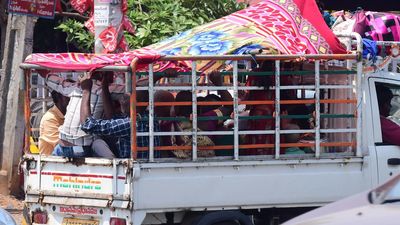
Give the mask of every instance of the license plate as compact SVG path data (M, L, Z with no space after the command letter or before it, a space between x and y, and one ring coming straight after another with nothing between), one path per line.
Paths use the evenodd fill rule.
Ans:
M62 224L63 225L99 225L99 221L97 220L90 220L82 219L68 218L64 218Z

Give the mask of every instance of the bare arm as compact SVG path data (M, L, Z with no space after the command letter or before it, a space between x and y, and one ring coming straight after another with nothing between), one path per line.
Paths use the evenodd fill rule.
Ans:
M81 107L80 114L80 123L83 124L86 120L88 118L91 116L90 99L91 95L92 81L91 79L85 79L81 81L82 95Z
M102 89L102 98L103 102L104 118L102 119L110 119L113 117L114 111L112 104L111 95L109 89L109 84L113 74L111 73L106 73L103 75L101 87Z
M222 83L223 83L222 78L223 78L219 73L214 71L209 76L211 82L216 86L223 86ZM230 93L226 90L219 90L218 93L220 95L221 99L221 101L233 102L233 99ZM219 109L225 117L226 116L230 116L233 110L233 106L231 105L225 105L219 108Z

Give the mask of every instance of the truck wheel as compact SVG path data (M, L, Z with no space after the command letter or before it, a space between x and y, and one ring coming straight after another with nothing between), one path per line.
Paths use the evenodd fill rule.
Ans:
M215 223L212 225L239 225L241 224L236 221L224 221L226 222L221 222Z
M199 215L192 221L191 225L253 225L249 217L245 215L239 211L214 211L216 212L212 212L204 214Z

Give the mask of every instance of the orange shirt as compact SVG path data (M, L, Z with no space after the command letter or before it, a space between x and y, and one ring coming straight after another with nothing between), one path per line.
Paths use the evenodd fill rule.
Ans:
M40 123L40 127L39 148L40 154L49 155L51 155L53 151L59 140L59 128L64 122L64 116L60 110L55 106L54 106L48 110L43 116Z

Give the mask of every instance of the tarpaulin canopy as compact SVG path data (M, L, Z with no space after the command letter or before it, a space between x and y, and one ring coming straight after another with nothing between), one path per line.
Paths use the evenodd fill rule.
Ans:
M288 54L341 54L346 52L336 37L326 24L320 13L315 0L263 0L257 4L207 24L192 29L142 49L144 50L154 50L166 55L212 55L243 54L246 50L254 48L265 48L269 53ZM217 62L203 62L198 65L198 69L202 71L217 69L221 64ZM190 62L186 62L186 66L190 67Z
M25 62L36 64L52 68L65 69L72 69L97 68L107 65L128 65L133 58L149 58L155 60L162 55L213 55L244 54L248 49L261 48L272 54L342 54L346 52L336 37L325 23L314 0L264 0L257 4L207 24L199 26L152 45L126 53L101 55L73 53L53 54L34 54L28 57ZM155 65L155 71L171 67L190 68L190 62L160 62ZM197 69L204 71L220 68L222 62L200 62Z
M65 70L86 71L93 70L104 67L109 65L118 66L129 66L132 61L136 58L139 60L137 69L142 69L148 64L155 61L161 57L159 53L154 51L148 50L146 52L142 52L138 50L128 52L115 54L98 54L76 53L53 53L43 54L39 53L30 55L26 58L25 63L39 65L47 68L61 71Z

